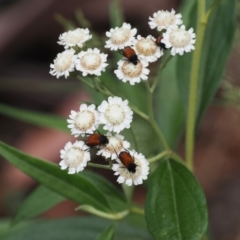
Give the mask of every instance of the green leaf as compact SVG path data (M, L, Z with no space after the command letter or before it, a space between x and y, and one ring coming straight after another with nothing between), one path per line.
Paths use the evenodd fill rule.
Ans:
M65 171L61 170L57 165L46 161L35 158L21 152L14 148L9 146L1 141L0 143L0 155L2 156L11 163L19 169L45 186L61 195L78 203L91 205L95 208L101 211L111 212L110 206L100 188L99 189L87 179L83 176L79 174L70 175Z
M126 201L124 197L122 192L120 192L118 188L109 181L104 178L100 175L93 172L87 171L83 171L81 174L90 182L99 189L101 189L102 192L105 196L112 209L116 212L118 212L126 209Z
M236 25L236 0L233 1L222 1L213 11L206 26L205 37L203 41L200 64L199 62L200 69L199 73L197 98L196 117L197 124L200 120L215 94L221 82L225 67L233 42ZM181 95L186 112L188 107L188 99L190 79L190 74L192 62L192 53L186 53L181 57L177 57L177 67L178 83ZM194 27L194 23L196 23L196 11L197 5L193 3L194 1L185 0L185 5L191 3L192 10L190 12L188 8L188 27ZM210 6L213 1L207 1L207 5Z
M191 172L182 164L173 160L163 160L150 178L149 190L147 194L145 205L145 215L149 232L157 239L162 240L183 240L187 239L196 240L200 240L207 228L207 212L205 196L199 184Z
M153 155L153 154L160 146L156 133L152 128L149 123L139 117L138 118L135 113L133 122L131 124L131 130L127 129L122 132L121 132L131 144L131 149L136 149L134 150L139 151L142 153L147 157L149 157ZM136 144L133 138L131 131L133 132L135 136L136 142Z
M65 198L56 193L41 185L33 191L26 199L18 211L12 222L12 225L18 224L21 221L29 219L39 215L52 208L52 207L65 200Z
M184 89L185 93L188 92L188 86L187 84L183 86L184 82L179 80L179 75L177 72L178 64L183 58L179 56L173 56L161 73L158 77L161 78L159 86L156 90L155 95L155 103L157 106L155 113L157 121L165 137L167 142L171 148L175 148L181 135L184 125L185 115L183 105L181 98L185 97L183 92L180 96L179 90ZM180 12L182 13L184 25L188 25L193 24L190 18L192 14L192 9L196 4L196 0L186 0L182 3ZM189 71L189 67L185 68L186 69L182 69L181 75ZM165 60L168 57L170 50L165 50L166 53L164 54ZM181 79L185 79L183 75ZM195 16L197 14L194 12Z
M111 0L109 7L109 11L110 23L112 28L119 27L121 26L124 20L123 14L122 10L120 6L120 1L118 0Z
M198 121L202 116L208 105L209 105L219 86L223 75L230 51L231 50L234 38L234 34L236 29L236 14L237 12L236 1L222 1L222 3L216 7L213 11L206 31L205 38L203 46L204 46L205 54L207 55L205 63L205 69L204 74L202 78L202 90L201 99L198 116ZM205 50L205 43L208 43L208 46Z
M103 219L92 217L84 217L74 217L55 220L42 222L38 222L29 226L21 227L23 228L14 229L1 239L4 240L24 240L28 239L33 240L38 240L43 236L45 237L42 239L53 240L74 240L78 239L87 240L92 240L96 238L110 223L110 221ZM152 240L152 237L145 231L140 228L135 227L128 224L123 223L119 223L116 231L115 240Z
M14 107L4 104L0 104L0 113L4 114L5 115L22 121L39 126L51 128L63 131L70 131L67 127L67 123L66 119L62 117L49 114L39 113L38 112L25 110Z
M177 82L176 69L177 63L176 58L172 58L163 71L159 77L161 78L160 85L156 90L155 95L155 102L158 107L155 112L156 117L160 127L166 140L170 147L175 147L179 138L183 128L184 118L184 113L178 88Z
M2 235L3 237L5 233L6 234L9 229L10 223L11 222L7 220L9 219L0 219L0 239L2 239Z
M97 240L114 240L115 230L115 225L111 225L105 229L104 230L96 239Z

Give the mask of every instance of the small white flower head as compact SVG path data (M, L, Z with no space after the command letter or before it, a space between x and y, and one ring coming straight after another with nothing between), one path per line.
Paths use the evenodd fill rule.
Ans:
M127 23L123 23L122 27L117 27L114 29L110 29L110 31L108 32L106 32L106 36L109 37L109 41L108 39L106 42L105 48L110 48L110 49L115 51L121 49L122 49L127 46L131 46L133 44L134 38L137 32L137 29L135 28L131 29L131 25Z
M54 59L54 63L52 64L50 64L50 74L57 77L58 78L61 76L65 76L66 79L69 75L71 71L72 73L75 69L75 65L74 63L76 59L75 50L71 49L68 50L66 50L63 52L58 54L56 58Z
M142 184L144 179L145 180L146 180L148 176L149 172L149 163L143 155L134 151L128 151L130 152L126 152L132 157L133 161L133 163L128 163L124 165L122 161L118 159L118 163L114 164L112 168L114 172L115 171L114 175L119 175L117 182L122 183L126 182L126 185L131 186L132 184L137 185ZM128 165L128 166L125 165L129 164Z
M135 85L135 83L139 83L141 80L145 80L144 81L148 79L149 69L145 68L148 66L148 62L143 60L142 58L139 58L139 60L136 65L135 65L127 60L123 59L119 61L118 62L118 69L114 71L118 79L124 82L128 82L128 80L131 85Z
M90 157L89 149L85 144L83 141L77 141L73 144L70 142L67 143L64 148L60 152L60 156L62 160L59 164L62 170L69 168L69 169L68 173L71 174L77 173L83 170L86 166L88 161L90 161L91 158Z
M130 143L126 141L124 141L124 137L121 135L114 135L114 136L110 133L108 132L106 135L109 141L109 143L103 146L97 153L97 155L101 155L106 158L110 158L111 156L111 160L117 159L118 158L118 154L122 151L124 151L124 149L128 149L130 147Z
M184 52L190 52L195 49L194 45L196 41L196 35L193 31L193 28L190 28L188 31L186 30L184 25L179 28L172 29L168 29L165 34L164 32L163 34L163 38L161 42L165 44L166 48L172 48L171 51L171 55L177 55L175 54L183 55Z
M64 46L65 49L77 46L80 48L82 48L84 43L93 37L90 34L89 29L78 28L74 30L71 30L60 35L59 38L59 44Z
M75 136L73 137L77 137L80 135L84 136L86 133L91 134L95 131L99 124L98 119L99 121L99 114L95 109L95 105L91 104L92 105L88 106L85 104L81 104L78 112L72 110L68 120L66 121L69 123L68 128L72 129L71 130L71 134Z
M96 48L92 49L88 49L87 51L81 51L77 56L77 60L76 58L75 63L76 69L82 72L83 76L87 76L88 74L93 75L100 76L102 71L105 71L106 66L108 65L106 62L107 58L107 54L100 53L100 50Z
M182 19L181 21L182 15L180 14L175 14L175 12L172 8L171 12L168 11L160 10L152 15L154 16L149 18L150 21L148 22L151 29L157 28L158 31L162 31L163 29L174 28L181 24L182 24Z
M156 39L152 36L150 35L145 38L144 38L139 35L138 34L136 42L135 43L134 49L137 55L138 56L144 59L145 61L150 62L154 62L163 55L163 51L158 47L156 43Z
M99 120L101 124L105 124L104 125L103 129L110 131L112 131L118 133L124 129L125 128L130 128L130 123L132 122L133 114L132 110L130 109L128 105L128 101L126 100L123 101L120 97L109 97L107 102L105 100L98 106L98 110L100 114Z

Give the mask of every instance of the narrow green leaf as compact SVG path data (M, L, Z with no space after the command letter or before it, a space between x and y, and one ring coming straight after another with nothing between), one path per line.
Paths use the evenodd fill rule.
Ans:
M20 228L14 229L5 236L0 239L3 240L27 240L25 239L36 240L42 239L51 240L74 240L78 239L85 240L92 240L96 238L110 223L110 221L104 219L93 217L84 217L74 217L55 220L50 221L38 222ZM153 238L145 231L140 228L135 227L129 224L119 223L116 231L115 238L117 240L152 240Z
M32 124L43 127L46 127L55 129L63 131L68 131L69 133L69 129L67 127L67 123L66 119L62 117L49 114L39 113L38 112L25 110L14 107L4 104L0 104L0 113L13 118Z
M52 208L52 207L65 200L65 198L56 193L41 185L35 189L26 199L21 206L17 213L12 222L12 226L17 224L21 221L23 221L37 216Z
M225 68L231 48L233 43L237 20L236 13L237 13L236 0L231 1L223 1L213 10L208 26L206 30L205 38L203 46L207 56L206 58L204 75L202 79L202 89L201 100L198 114L197 119L199 121L216 92L220 84ZM207 49L205 49L205 42L209 42Z
M147 194L145 205L145 215L149 232L157 239L162 240L183 240L187 239L196 240L200 240L207 228L207 212L205 196L199 184L191 172L182 164L173 160L163 160L150 178L149 190Z
M9 146L1 141L0 144L0 155L2 156L11 163L19 169L45 186L61 195L78 203L91 205L97 209L102 211L111 212L110 207L102 191L89 181L83 176L79 174L70 175L65 171L61 170L57 165L46 161L35 158L21 152L14 148Z
M236 25L236 0L232 1L222 1L212 12L206 26L205 37L203 41L200 64L199 62L200 69L199 73L197 97L196 118L198 124L200 120L215 94L221 82L227 60L232 46ZM177 68L178 84L185 109L187 112L188 104L188 99L190 79L190 75L192 60L192 53L187 53L182 56L177 58ZM184 17L188 20L187 23L188 28L193 27L196 22L196 13L197 5L191 0L185 0L185 6L190 2L192 8L190 12L188 7L187 16ZM212 1L208 0L207 4L210 8Z
M109 7L109 11L110 23L112 28L119 27L121 26L124 20L124 18L122 10L120 6L120 1L118 0L111 0Z
M111 225L105 229L104 230L96 239L97 240L114 240L115 230L115 225L111 224L113 225Z

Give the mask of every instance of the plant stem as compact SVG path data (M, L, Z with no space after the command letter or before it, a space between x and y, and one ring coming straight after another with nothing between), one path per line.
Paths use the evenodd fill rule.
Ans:
M205 24L201 22L202 17L204 17L205 11L205 1L201 0L198 0L198 4L197 25L197 34L196 49L193 54L192 66L190 78L190 86L188 104L187 124L186 131L186 163L189 170L193 171L193 162L194 142L195 125L196 113L197 90L198 83L199 69L200 65L201 53L205 29Z
M170 60L171 60L172 56L173 55L169 55L165 60L163 63L162 61L158 71L157 76L155 78L153 83L151 87L151 92L153 93L155 90L160 80L160 75L162 71Z
M159 138L159 139L163 146L165 150L169 150L170 149L168 145L162 132L156 122L155 119L150 119L150 121L148 122L150 122L152 126Z
M143 209L136 207L132 207L130 210L130 212L142 215L144 215L144 209Z
M151 90L149 82L147 81L145 84L147 94L148 108L148 120L154 130L158 136L161 143L165 150L169 150L169 147L164 137L164 136L161 131L155 120L153 112L153 92Z
M128 129L130 130L133 140L134 144L134 147L137 152L139 151L138 147L138 143L137 142L136 137L133 131L133 128Z
M148 159L148 162L151 163L152 163L161 159L162 158L171 154L171 151L165 150L167 151L164 151L153 157Z
M118 220L122 219L128 215L129 214L129 210L125 210L121 212L113 213L109 213L101 211L97 209L92 206L88 205L82 205L78 207L74 210L81 210L92 214L103 218L114 220Z
M130 102L129 101L129 105L131 109L132 109L134 113L141 117L143 119L147 121L148 120L148 116L144 113L136 106ZM108 88L106 84L103 83L103 81L99 80L99 77L98 79L103 85L105 89L99 88L98 87L97 91L107 96L116 96L116 94L115 94ZM84 78L80 76L77 76L78 79L82 81L89 87L94 90L96 90L94 85L92 84Z
M109 169L110 171L111 167L110 165L106 165L91 163L87 163L88 166L97 168L108 169Z
M149 163L152 163L161 159L165 157L168 157L180 162L184 164L185 164L185 162L176 152L169 150L165 150L167 151L164 151L153 157L148 159Z
M95 89L93 85L94 84L92 84L84 78L78 75L77 77L78 79L79 80L83 82L89 87L92 89Z

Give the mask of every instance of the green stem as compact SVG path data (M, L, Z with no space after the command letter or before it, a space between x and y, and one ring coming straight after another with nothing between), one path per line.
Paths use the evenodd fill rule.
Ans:
M129 186L124 183L122 183L122 188L127 201L128 210L129 208L130 210L132 203L132 198L135 187L134 185L130 186Z
M149 119L154 119L153 108L153 95L151 91L149 82L147 82L149 81L145 82L145 86L147 95L147 103L148 111Z
M149 163L153 163L153 162L157 161L166 156L169 156L171 153L172 152L167 150L165 151L164 151L153 157L148 159Z
M130 130L134 144L134 147L137 152L139 151L138 146L137 140L135 135L133 131L133 128L128 129Z
M132 109L134 113L141 117L142 119L147 120L148 120L148 116L139 109L134 105L133 104L129 102L129 105L131 109Z
M186 163L188 168L192 171L193 171L193 161L194 143L194 139L196 111L197 91L199 72L200 62L201 56L201 52L203 41L205 29L206 26L201 20L205 13L205 1L201 0L198 0L198 4L197 27L197 33L196 48L193 54L192 66L190 78L190 86L188 104L187 124L186 131Z
M109 213L101 211L97 209L92 206L88 205L82 205L78 207L74 210L81 210L92 214L103 218L114 220L119 220L124 218L129 214L129 210L125 210L121 212L113 213Z
M141 117L143 119L147 121L148 120L148 116L140 110L140 109L130 102L129 101L129 105L131 109L132 109L134 113ZM104 85L104 89L100 88L97 89L98 91L99 92L103 94L103 95L110 96L115 96L117 95L112 92L111 91L106 85L105 83ZM81 76L77 76L78 79L82 81L92 89L95 90L95 86L88 81L82 77ZM103 84L103 81L100 80L102 84Z
M159 127L154 119L152 119L148 122L150 122L153 128L158 136L159 139L163 146L165 150L169 150L170 149L166 141L164 136Z
M152 93L148 80L145 84L147 94L148 108L148 121L151 125L154 130L158 136L159 139L165 150L168 150L169 148L169 147L164 137L164 136L161 131L155 120L153 112L153 91Z
M184 162L183 158L180 157L177 153L173 152L171 152L170 156L175 160L181 162L179 163L185 164L185 160Z
M106 165L91 163L87 163L88 166L97 168L108 169L109 169L110 171L111 167L110 165Z
M78 75L77 77L78 79L79 80L83 82L89 87L92 89L95 89L93 84L92 84L84 78Z
M135 213L140 215L144 215L144 209L143 209L136 207L132 207L130 210L130 212Z
M155 90L160 80L160 75L162 71L170 60L171 60L172 56L173 55L169 55L165 60L163 63L162 61L158 71L157 76L155 78L153 83L151 87L151 92L153 93Z

